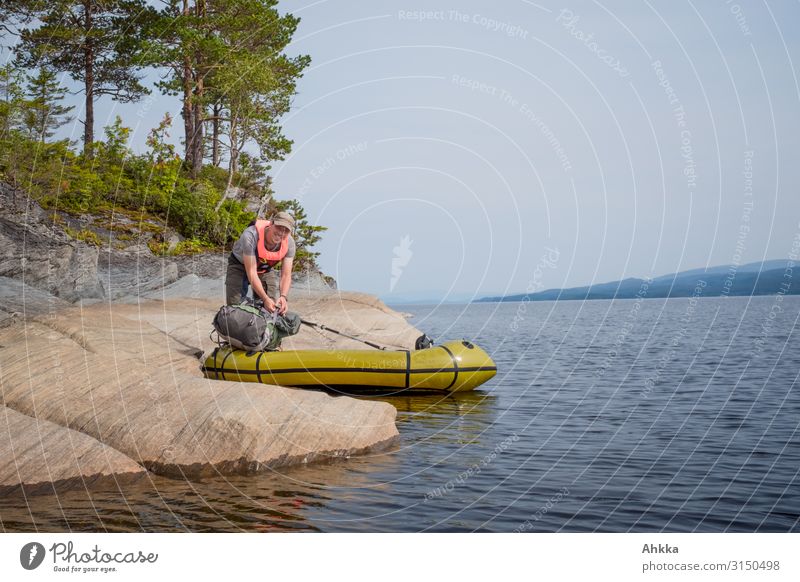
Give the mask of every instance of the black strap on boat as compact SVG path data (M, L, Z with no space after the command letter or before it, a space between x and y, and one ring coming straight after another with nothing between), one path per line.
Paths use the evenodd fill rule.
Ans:
M410 385L411 358L411 354L410 351L406 350L406 358L405 381L405 388L408 389Z
M453 365L454 375L453 379L449 385L444 390L449 390L455 383L458 377L459 370L458 366L458 362L452 351L442 344L440 347L446 351L450 355Z
M322 324L319 324L302 319L301 318L301 323L309 326L314 327L320 330L327 331L361 342L371 347L381 350L387 350L387 348L379 345L359 338L339 331L328 327Z
M256 370L257 374L258 382L261 383L261 378L260 361L265 352L261 351L258 355L256 362Z
M223 359L219 370L222 374L222 380L225 380L225 372L224 368L225 362L227 359L229 357L234 353L232 349L229 349L228 352Z
M217 354L219 350L219 346L218 346L216 347L215 347L212 353L209 358L209 359L213 362L214 366L215 380L219 380L219 372L217 366ZM205 363L203 367L205 368Z

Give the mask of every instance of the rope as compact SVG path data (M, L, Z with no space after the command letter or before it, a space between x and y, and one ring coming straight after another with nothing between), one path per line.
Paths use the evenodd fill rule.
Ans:
M383 350L387 350L387 348L360 338L347 334L321 324L316 323L301 319L301 323L318 329L323 331L327 331L358 341L376 349Z

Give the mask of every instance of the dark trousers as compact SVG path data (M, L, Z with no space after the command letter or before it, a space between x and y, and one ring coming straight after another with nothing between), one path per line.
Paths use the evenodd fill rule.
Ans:
M228 260L225 283L226 297L226 303L229 305L239 304L247 293L250 286L245 271L244 265L240 262L231 253ZM273 270L267 273L259 274L259 278L268 296L277 301L280 295L278 271Z

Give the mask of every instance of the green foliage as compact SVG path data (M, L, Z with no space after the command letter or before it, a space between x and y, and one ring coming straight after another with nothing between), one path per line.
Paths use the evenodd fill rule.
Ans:
M172 245L165 241L155 238L148 241L148 246L153 254L161 256L183 256L197 254L214 250L215 247L207 241L199 239L187 239Z
M24 96L22 86L22 72L12 64L8 63L0 68L0 139L8 139L10 132L19 129L22 125Z
M45 196L56 196L66 178L63 174L63 159L74 160L76 156L68 149L69 145L66 140L44 144L30 139L20 131L13 130L0 139L0 175L11 185L28 190L34 198L38 199Z
M108 197L107 180L104 180L105 175L96 173L91 167L85 166L79 158L75 162L64 166L62 172L63 178L58 185L56 198L52 203L52 208L64 210L73 214L86 214L94 212L103 208Z
M127 156L131 153L127 146L127 144L130 134L130 128L124 127L120 116L116 116L115 121L111 126L105 127L104 132L106 136L106 141L101 143L101 150L98 156L98 161L111 165L121 165Z
M211 165L207 165L202 168L199 178L211 184L217 190L222 191L226 188L228 180L228 174L227 170Z
M290 200L280 201L275 204L276 211L285 211L290 213L295 219L295 229L293 234L297 248L294 262L301 270L311 268L318 268L316 260L320 253L311 251L311 247L321 240L321 233L327 230L327 227L314 225L309 222L305 211L299 202L295 198Z
M46 66L42 66L37 75L28 75L27 95L29 99L24 108L24 122L25 128L32 139L44 142L55 134L56 130L71 120L66 114L74 108L73 106L65 106L58 104L63 100L67 90L60 86L56 78L56 73Z
M169 135L169 129L172 123L172 116L167 112L157 127L151 130L146 141L149 148L148 156L151 162L155 164L162 164L169 163L180 157L176 154L174 145L168 142Z
M241 152L239 159L238 176L237 185L242 188L248 191L258 191L260 194L264 185L268 185L270 179L267 173L268 168L262 160L245 152Z
M84 242L98 247L102 245L102 241L97 233L91 230L87 229L76 230L69 227L65 227L65 232L70 238Z
M170 253L174 255L188 255L197 254L213 250L213 246L206 241L198 239L185 239L187 240L180 241Z

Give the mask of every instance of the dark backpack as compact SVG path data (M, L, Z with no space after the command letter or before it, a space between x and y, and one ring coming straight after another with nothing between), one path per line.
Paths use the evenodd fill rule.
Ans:
M274 316L245 302L238 305L226 305L219 309L213 321L213 325L219 336L220 340L228 343L233 347L251 352L275 350L279 347L281 340Z

